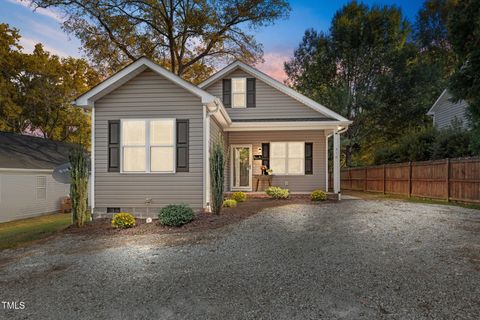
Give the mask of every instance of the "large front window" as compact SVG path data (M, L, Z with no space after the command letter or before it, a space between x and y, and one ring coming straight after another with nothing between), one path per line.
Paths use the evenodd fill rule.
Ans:
M121 139L122 143L122 172L174 172L175 156L175 119L157 119L145 120L129 119L122 121Z
M235 108L245 108L246 106L246 78L232 78L232 87L233 105L231 105Z
M270 167L275 175L304 175L304 166L305 160L304 161L305 150L304 152L305 142L270 142Z

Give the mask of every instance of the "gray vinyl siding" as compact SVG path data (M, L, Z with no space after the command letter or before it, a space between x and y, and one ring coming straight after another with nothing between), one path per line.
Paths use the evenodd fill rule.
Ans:
M326 117L326 116L314 110L295 99L274 88L257 78L256 83L256 108L225 108L233 121L237 120L252 119L266 119L277 118L281 119L290 118L311 118ZM245 77L249 78L254 77L240 69L236 69L221 79L214 82L204 89L211 94L222 99L222 79L237 77Z
M154 216L158 213L158 209L172 203L185 203L195 209L203 207L203 116L201 99L165 78L150 70L146 70L95 103L95 209L100 213L104 212L107 207L119 207L123 210L133 211L138 216ZM182 172L167 174L129 173L108 172L107 168L108 162L108 120L127 119L129 118L166 118L189 119L189 172ZM145 203L145 198L151 198L152 202L148 207Z
M451 96L447 91L437 103L437 105L434 110L433 122L436 127L440 129L445 129L449 127L456 122L461 122L464 128L468 128L468 124L467 111L468 105L466 101L462 100L456 103L450 102Z
M226 134L222 129L220 125L215 121L213 117L210 117L210 144L213 145L216 141L226 143Z
M293 192L310 192L315 189L321 189L325 190L326 184L326 138L323 130L300 131L260 131L228 132L228 143L230 146L236 144L252 144L252 149L253 155L258 155L262 153L259 150L262 143L296 141L309 142L313 143L313 175L273 175L272 181L272 185L286 188ZM253 160L253 175L261 174L261 160ZM227 172L226 176L227 184L226 190L230 190L230 161L227 161ZM253 191L255 191L256 182L253 178L252 185ZM265 186L259 185L259 191L264 190ZM288 185L284 184L288 181Z
M54 180L51 173L41 172L19 172L14 170L0 173L0 222L4 222L28 218L54 212L59 212L61 198L68 196L70 185L60 183ZM37 176L41 176L46 178L46 199L37 198Z

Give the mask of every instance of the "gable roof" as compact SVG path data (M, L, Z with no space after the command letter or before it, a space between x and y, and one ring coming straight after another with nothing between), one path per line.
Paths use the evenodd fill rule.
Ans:
M437 99L430 109L428 111L426 114L432 116L433 116L435 112L437 107L445 100L449 100L447 101L452 105L453 105L461 102L465 100L461 100L457 102L453 102L449 99L452 99L452 95L448 92L448 89L445 89Z
M31 169L53 169L59 165L69 161L68 157L70 149L74 148L75 144L54 141L38 137L17 134L5 132L0 132L0 168Z
M334 119L335 120L349 122L349 120L335 112L287 86L255 68L252 67L242 62L237 60L224 68L200 84L199 87L203 89L238 68L239 68L266 83L276 89L295 99L310 108Z
M85 107L91 107L95 101L116 89L148 68L199 97L200 97L203 104L213 103L217 98L196 86L184 80L177 75L169 71L145 57L142 57L135 61L97 85L77 98L74 103L78 106Z
M447 89L445 89L437 99L430 109L428 111L426 114L429 115L434 115L435 110L438 105L440 101L444 96L448 94L447 91Z

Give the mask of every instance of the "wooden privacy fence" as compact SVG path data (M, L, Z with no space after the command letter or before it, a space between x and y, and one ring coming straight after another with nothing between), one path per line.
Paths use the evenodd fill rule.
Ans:
M480 158L460 158L429 161L403 163L364 167L345 168L341 169L341 189L384 193L427 198L459 201L475 203L480 203Z

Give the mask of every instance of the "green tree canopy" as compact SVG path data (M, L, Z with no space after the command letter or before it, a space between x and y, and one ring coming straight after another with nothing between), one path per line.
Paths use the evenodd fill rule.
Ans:
M222 58L243 60L250 63L261 60L263 54L262 47L249 32L288 15L290 8L286 0L244 0L230 1L208 0L154 0L150 1L120 0L32 0L35 5L43 8L54 6L63 11L67 18L63 28L80 39L84 50L93 63L107 73L118 70L122 66L142 56L146 56L168 68L173 72L196 83L200 82L213 72L213 67Z
M345 149L346 163L351 165L351 155L367 138L371 138L371 133L375 128L375 119L369 116L370 111L376 109L379 103L376 97L376 93L387 77L391 77L393 68L399 68L397 64L407 40L409 25L402 15L400 9L390 6L369 6L352 2L346 5L335 14L328 34L318 33L313 30L307 30L299 48L295 50L294 58L285 64L285 69L291 84L298 90L335 110L354 122L345 135Z
M67 141L89 145L90 122L89 115L81 109L70 104L77 96L86 91L100 80L98 75L88 64L85 60L72 58L60 58L45 51L41 44L37 44L32 54L26 54L20 51L21 47L19 44L20 36L17 30L12 28L5 24L0 24L0 41L2 45L0 51L0 100L0 130L21 133L28 131L38 131L47 139Z
M456 69L451 79L449 88L455 99L464 99L469 105L469 115L473 133L470 146L476 154L480 154L480 2L475 0L461 0L455 8L450 16L448 25L449 35L449 39L454 51L458 58Z

